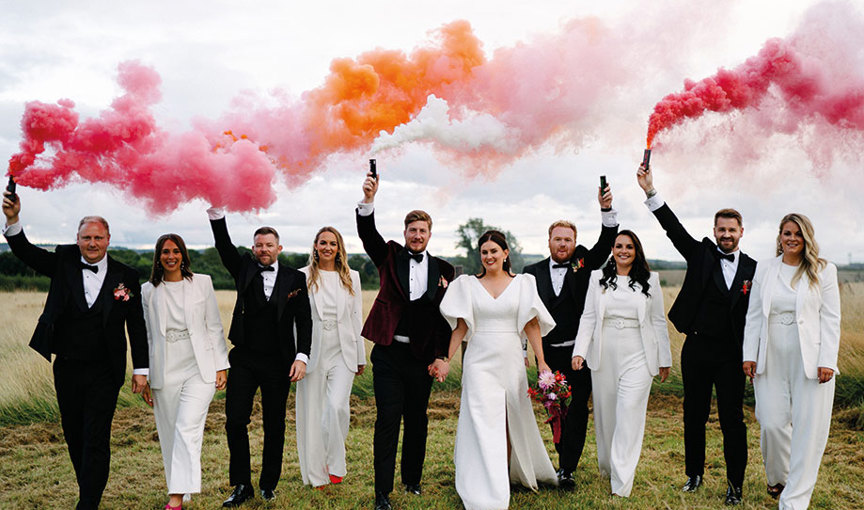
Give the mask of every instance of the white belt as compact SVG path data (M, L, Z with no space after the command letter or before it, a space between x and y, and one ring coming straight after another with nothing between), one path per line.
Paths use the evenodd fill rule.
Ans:
M320 322L322 323L322 328L323 330L330 331L336 329L337 325L337 320L335 319L324 319Z
M796 321L796 316L795 312L784 312L782 313L773 313L769 315L769 323L775 324L779 324L788 326L794 324Z
M166 341L169 343L174 343L180 341L187 340L190 338L190 334L188 330L166 330Z
M640 328L640 323L637 319L617 318L605 318L603 322L603 327L609 327L617 329L632 328Z

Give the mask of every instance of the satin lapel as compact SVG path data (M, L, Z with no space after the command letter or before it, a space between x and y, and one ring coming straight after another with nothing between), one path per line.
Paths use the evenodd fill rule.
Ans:
M280 263L279 264L279 269L273 291L269 300L277 299L277 317L281 319L287 300L283 299L289 292L293 277L289 275L288 268Z
M730 291L732 293L731 300L731 306L734 307L742 294L741 289L743 282L743 275L746 264L743 253L739 255L739 259L736 271Z
M640 305L637 310L637 314L640 324L642 324L646 314L649 300L650 298L640 291L638 293L641 298Z
M82 311L86 311L88 308L84 294L83 278L81 269L76 258L67 262L65 265L66 267L65 276L75 302Z
M193 324L191 316L190 317L192 308L191 304L195 287L193 281L183 278L183 288L184 318L188 328Z
M336 293L337 319L338 317L340 319L347 314L346 297L347 292L341 282L341 276L338 283L339 290ZM316 306L319 306L317 300L316 302ZM323 319L323 315L321 318Z
M427 286L425 296L430 301L434 301L437 291L440 278L441 277L440 270L437 259L433 257L426 252L426 256L428 257Z
M151 296L151 301L150 305L153 306L154 302L157 308L159 328L163 337L166 335L167 327L167 301L165 297L165 285L164 282L153 289Z
M323 319L323 313L321 299L321 291L322 279L319 272L319 278L317 284L317 289L313 290L309 284L309 275L310 267L306 266L300 270L306 279L307 283L308 291L312 298L315 305L315 312L322 321ZM336 309L340 311L340 308ZM341 303L339 305L341 308Z
M405 297L406 301L410 301L409 264L409 259L404 252L404 247L401 251L397 252L396 257L396 270L399 283Z
M718 287L722 294L728 294L730 289L727 287L722 268L721 261L717 260L714 266L712 271L715 283Z
M777 280L780 268L780 259L776 258L771 264L769 268L765 273L765 279L762 283L762 297L763 313L766 318L770 315L770 310L772 295L772 290L774 289L776 280Z
M551 280L551 270L549 264L549 259L548 257L542 261L537 272L536 278L538 290L537 289L542 301L548 306L552 303L555 298L554 291Z
M804 310L804 305L807 295L810 291L810 286L807 279L805 274L801 276L796 284L796 319L801 315Z
M117 263L108 255L107 273L100 291L99 299L102 300L102 304L103 324L107 323L110 312L114 304L114 289L118 287L122 280L122 271L117 267Z

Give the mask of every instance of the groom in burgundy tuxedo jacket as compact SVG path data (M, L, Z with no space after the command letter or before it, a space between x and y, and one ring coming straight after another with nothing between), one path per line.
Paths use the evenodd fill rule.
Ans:
M424 211L410 211L405 219L405 247L394 241L385 242L375 227L373 201L378 188L378 179L369 173L363 185L364 199L357 206L357 228L365 250L378 269L380 277L380 289L362 331L362 336L375 343L371 356L377 413L373 445L375 476L376 510L390 510L389 495L393 488L396 452L398 444L400 421L404 422L401 467L401 477L408 493L419 494L425 453L428 421L427 410L432 381L431 371L437 370L438 358L446 358L451 329L438 310L447 285L454 277L454 268L442 259L429 255L426 249L431 232L431 218Z

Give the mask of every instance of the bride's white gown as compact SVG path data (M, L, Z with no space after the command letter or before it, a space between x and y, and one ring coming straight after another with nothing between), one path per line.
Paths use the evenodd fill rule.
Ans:
M537 294L533 275L519 274L497 299L493 299L477 278L471 275L462 275L451 283L440 306L441 312L454 329L460 317L468 324L467 345L463 362L461 402L455 448L455 485L466 509L507 509L509 504L509 486L511 481L536 490L538 482L557 484L557 477L541 437L527 390L527 381L523 355L521 337L525 324L537 316L543 336L554 327L554 321ZM508 432L512 448L508 474L507 443Z

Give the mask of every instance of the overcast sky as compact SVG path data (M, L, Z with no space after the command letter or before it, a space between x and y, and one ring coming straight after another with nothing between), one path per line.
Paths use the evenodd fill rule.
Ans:
M593 16L614 30L648 26L666 43L664 53L631 70L642 84L609 108L607 117L583 140L540 148L508 165L494 178L468 179L457 165L446 163L429 143L406 144L395 152L378 155L382 186L375 204L379 228L386 237L400 237L402 216L410 209L426 208L435 220L430 252L455 255L455 229L471 216L514 232L528 253L546 253L546 226L558 218L572 219L579 228L579 242L592 244L600 230L600 216L595 194L599 174L605 174L611 184L621 225L640 234L649 258L680 259L645 206L634 176L642 151L648 116L661 96L681 89L684 78L701 79L723 66L733 67L758 52L767 38L789 36L815 2L806 0L715 2L614 2L465 0L260 2L47 2L6 2L0 22L0 157L4 162L16 151L21 138L20 123L25 101L72 98L83 118L99 113L120 93L115 80L118 62L137 58L161 74L163 98L153 111L166 130L185 130L195 118L216 119L246 90L266 95L277 88L296 96L321 84L333 58L352 57L377 47L407 50L428 43L429 32L452 20L468 19L487 54L557 32L568 20ZM741 168L723 153L724 144L711 135L712 124L727 121L716 114L682 132L652 159L657 187L694 236L709 235L714 210L735 206L745 217L744 250L759 260L772 255L778 219L792 210L811 216L824 255L835 262L864 261L861 164L845 162L814 172L811 163L785 141L771 141L758 159ZM212 244L203 202L193 202L164 217L148 217L133 196L104 185L74 184L47 193L21 188L23 222L30 239L42 242L72 242L79 217L99 213L112 223L112 245L147 248L164 232L175 231L197 248ZM268 223L279 229L286 251L308 251L317 228L328 223L345 233L349 251L363 251L354 228L353 207L359 198L368 153L334 155L304 184L293 189L279 182L277 203L259 214L229 214L229 228L236 243L249 245L254 228Z

